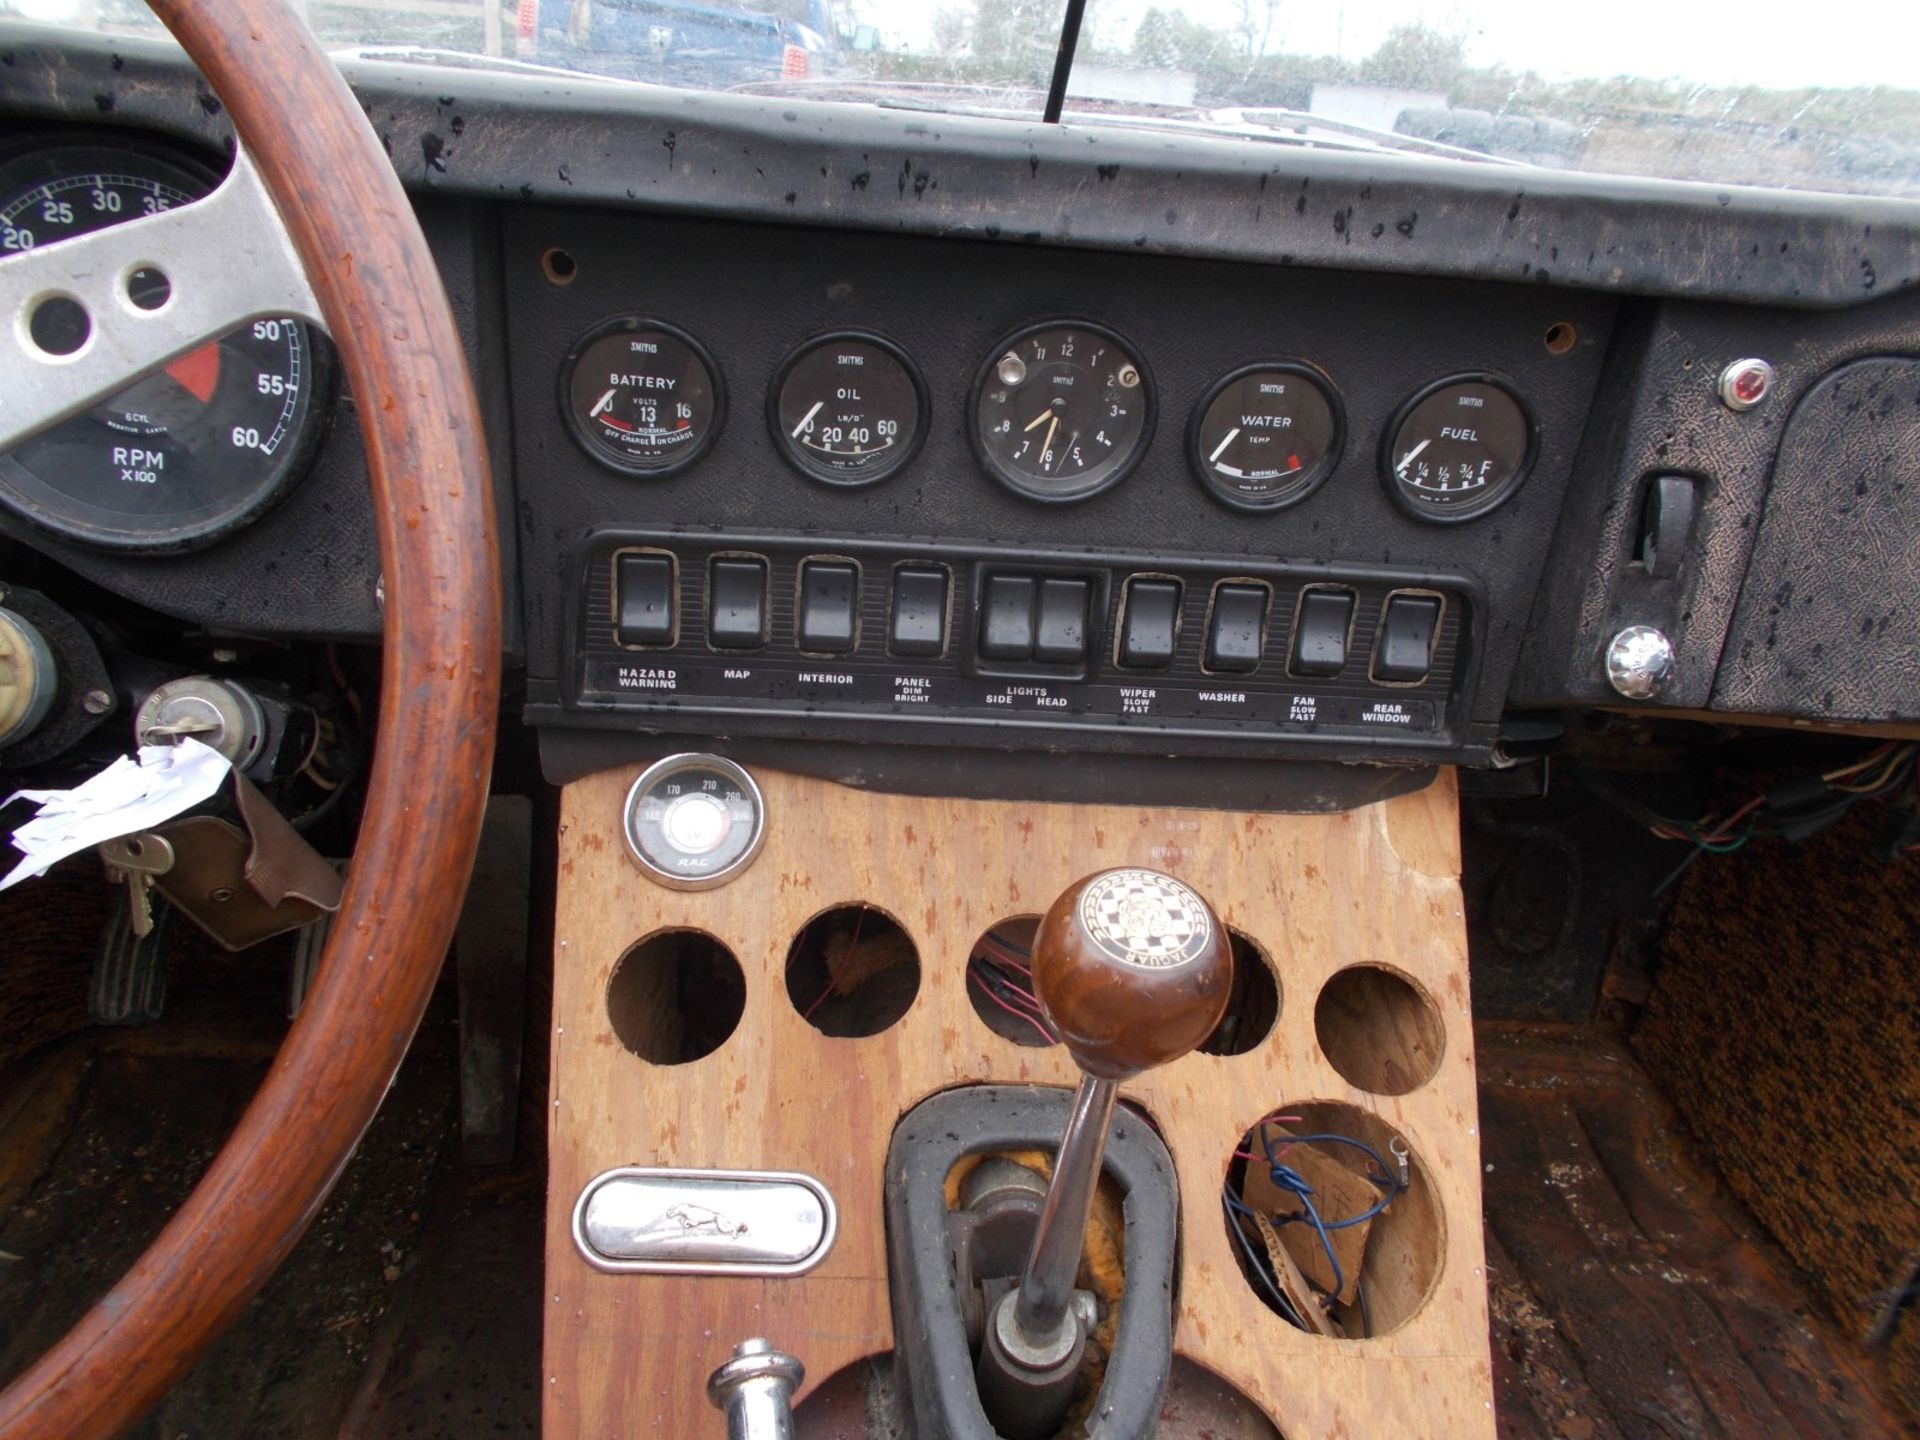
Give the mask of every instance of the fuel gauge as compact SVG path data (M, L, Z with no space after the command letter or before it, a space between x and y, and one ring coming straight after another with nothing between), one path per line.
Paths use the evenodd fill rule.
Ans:
M1344 421L1337 397L1321 376L1301 365L1268 363L1239 370L1218 381L1196 409L1190 431L1189 458L1199 479L1217 499L1238 509L1266 511L1282 509L1306 498L1324 481L1337 462L1344 443Z
M561 368L561 408L569 427L586 454L610 468L631 475L658 477L686 467L710 446L724 418L724 397L715 367L698 341L671 326L636 316L622 316L601 323L579 341Z
M1388 432L1382 453L1383 478L1395 503L1417 518L1434 523L1457 523L1482 516L1509 498L1526 478L1534 459L1537 437L1531 417L1518 397L1503 384L1485 375L1461 375L1430 384L1405 403Z

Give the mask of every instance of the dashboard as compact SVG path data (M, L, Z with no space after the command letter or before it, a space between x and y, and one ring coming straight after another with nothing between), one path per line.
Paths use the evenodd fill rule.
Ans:
M1515 718L1589 705L1876 722L1920 720L1920 623L1892 597L1920 568L1920 417L1895 397L1920 392L1920 205L1538 172L1140 134L368 64L348 71L413 194L455 306L489 421L522 708L556 777L679 739L871 782L943 766L1079 777L1081 791L1180 756L1203 804L1247 794L1250 761L1327 762L1300 773L1369 776L1497 761ZM232 633L363 640L379 630L379 576L353 412L324 335L269 319L187 358L0 460L0 534L135 604ZM0 244L14 250L189 200L217 182L228 138L216 102L164 46L19 33L0 67ZM1659 633L1671 677L1644 696L1609 681L1608 647L1631 626Z

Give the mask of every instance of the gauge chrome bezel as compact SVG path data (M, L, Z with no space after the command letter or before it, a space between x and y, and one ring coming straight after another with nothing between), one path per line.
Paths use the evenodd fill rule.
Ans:
M727 392L724 377L710 350L683 328L646 313L633 312L611 316L594 325L578 337L563 358L557 370L557 399L562 420L581 453L611 472L629 478L657 480L681 473L708 453L721 435L727 416ZM688 450L663 464L645 465L625 463L597 441L576 412L571 398L575 370L588 348L610 334L656 331L686 346L705 368L713 400L712 415L706 431Z
M622 807L621 826L628 853L642 873L663 887L681 891L699 891L722 886L743 872L754 862L763 847L768 821L765 799L757 783L743 767L724 757L704 752L682 752L664 757L648 766L629 788ZM657 783L678 773L693 769L712 769L739 786L751 802L755 816L754 830L744 851L721 869L693 877L680 875L659 866L647 857L637 836L634 819L637 802Z
M1460 524L1476 520L1505 504L1522 488L1536 464L1540 445L1540 428L1533 411L1512 379L1496 372L1474 371L1449 374L1422 386L1398 406L1380 438L1378 452L1378 473L1391 501L1403 513L1424 523L1438 525ZM1419 405L1438 392L1461 384L1483 384L1502 391L1518 408L1526 429L1526 448L1513 474L1480 499L1458 508L1436 509L1411 497L1394 469L1392 459L1401 430Z
M899 473L917 456L932 425L931 396L919 367L901 345L875 332L855 328L818 333L795 346L781 361L767 390L766 413L771 436L781 457L802 476L835 489L850 490L873 486ZM826 345L855 341L886 353L901 366L913 388L915 409L913 434L900 452L872 472L863 471L850 475L825 465L793 440L781 420L781 395L796 366Z
M1136 470L1151 446L1157 421L1157 386L1138 346L1106 325L1067 315L1025 325L1003 336L988 352L977 370L969 392L966 420L967 435L978 463L994 480L1025 500L1048 505L1076 504L1111 490ZM1130 451L1096 484L1064 494L1054 494L1032 488L1028 478L1000 461L992 452L983 434L981 406L995 367L1008 351L1032 336L1046 331L1070 329L1098 336L1117 347L1139 374L1143 411L1141 427Z
M1189 467L1209 497L1230 508L1248 513L1269 514L1291 508L1309 499L1330 479L1343 458L1349 435L1345 405L1337 386L1325 371L1303 360L1276 360L1246 364L1221 377L1206 390L1189 417L1186 448ZM1333 434L1322 460L1278 498L1253 498L1238 493L1219 480L1208 463L1201 436L1206 414L1228 387L1255 374L1271 373L1297 376L1315 387L1327 404L1333 421Z

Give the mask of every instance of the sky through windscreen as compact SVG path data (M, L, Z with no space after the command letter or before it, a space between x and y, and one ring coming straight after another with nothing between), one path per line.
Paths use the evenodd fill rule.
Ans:
M1865 85L1920 86L1920 0L1854 0L1831 7L1766 0L1735 5L1694 0L1612 0L1596 5L1549 4L1534 0L1282 0L1176 0L1158 5L1211 27L1234 32L1251 20L1266 32L1266 53L1328 55L1358 61L1375 52L1396 25L1420 24L1463 40L1470 64L1537 71L1546 79L1603 78L1619 74L1688 80L1716 86L1849 87ZM943 9L965 17L974 7L966 0L848 0L849 12L879 29L888 41L919 50L933 45ZM1150 0L1090 0L1089 35L1103 48L1125 49L1150 7Z

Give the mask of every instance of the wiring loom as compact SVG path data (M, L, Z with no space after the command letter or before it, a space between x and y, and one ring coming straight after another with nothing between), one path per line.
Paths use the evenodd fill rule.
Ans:
M1269 1178L1277 1189L1298 1199L1301 1209L1266 1216L1275 1227L1300 1222L1310 1226L1321 1245L1333 1275L1332 1295L1346 1290L1346 1275L1331 1241L1331 1232L1364 1224L1383 1213L1410 1185L1403 1166L1398 1174L1374 1146L1354 1137L1330 1132L1273 1135L1269 1126L1304 1123L1301 1117L1275 1113L1262 1118L1252 1132L1260 1151L1236 1150L1235 1159L1267 1165ZM1361 1153L1374 1167L1365 1176L1381 1193L1380 1198L1360 1213L1332 1219L1321 1213L1315 1188L1282 1157L1296 1145L1347 1146ZM1230 1173L1222 1187L1222 1205L1249 1272L1267 1300L1297 1328L1309 1328L1274 1278L1270 1262L1247 1233L1257 1213L1237 1194ZM1355 1296L1362 1317L1363 1336L1371 1333L1363 1285L1356 1281Z

